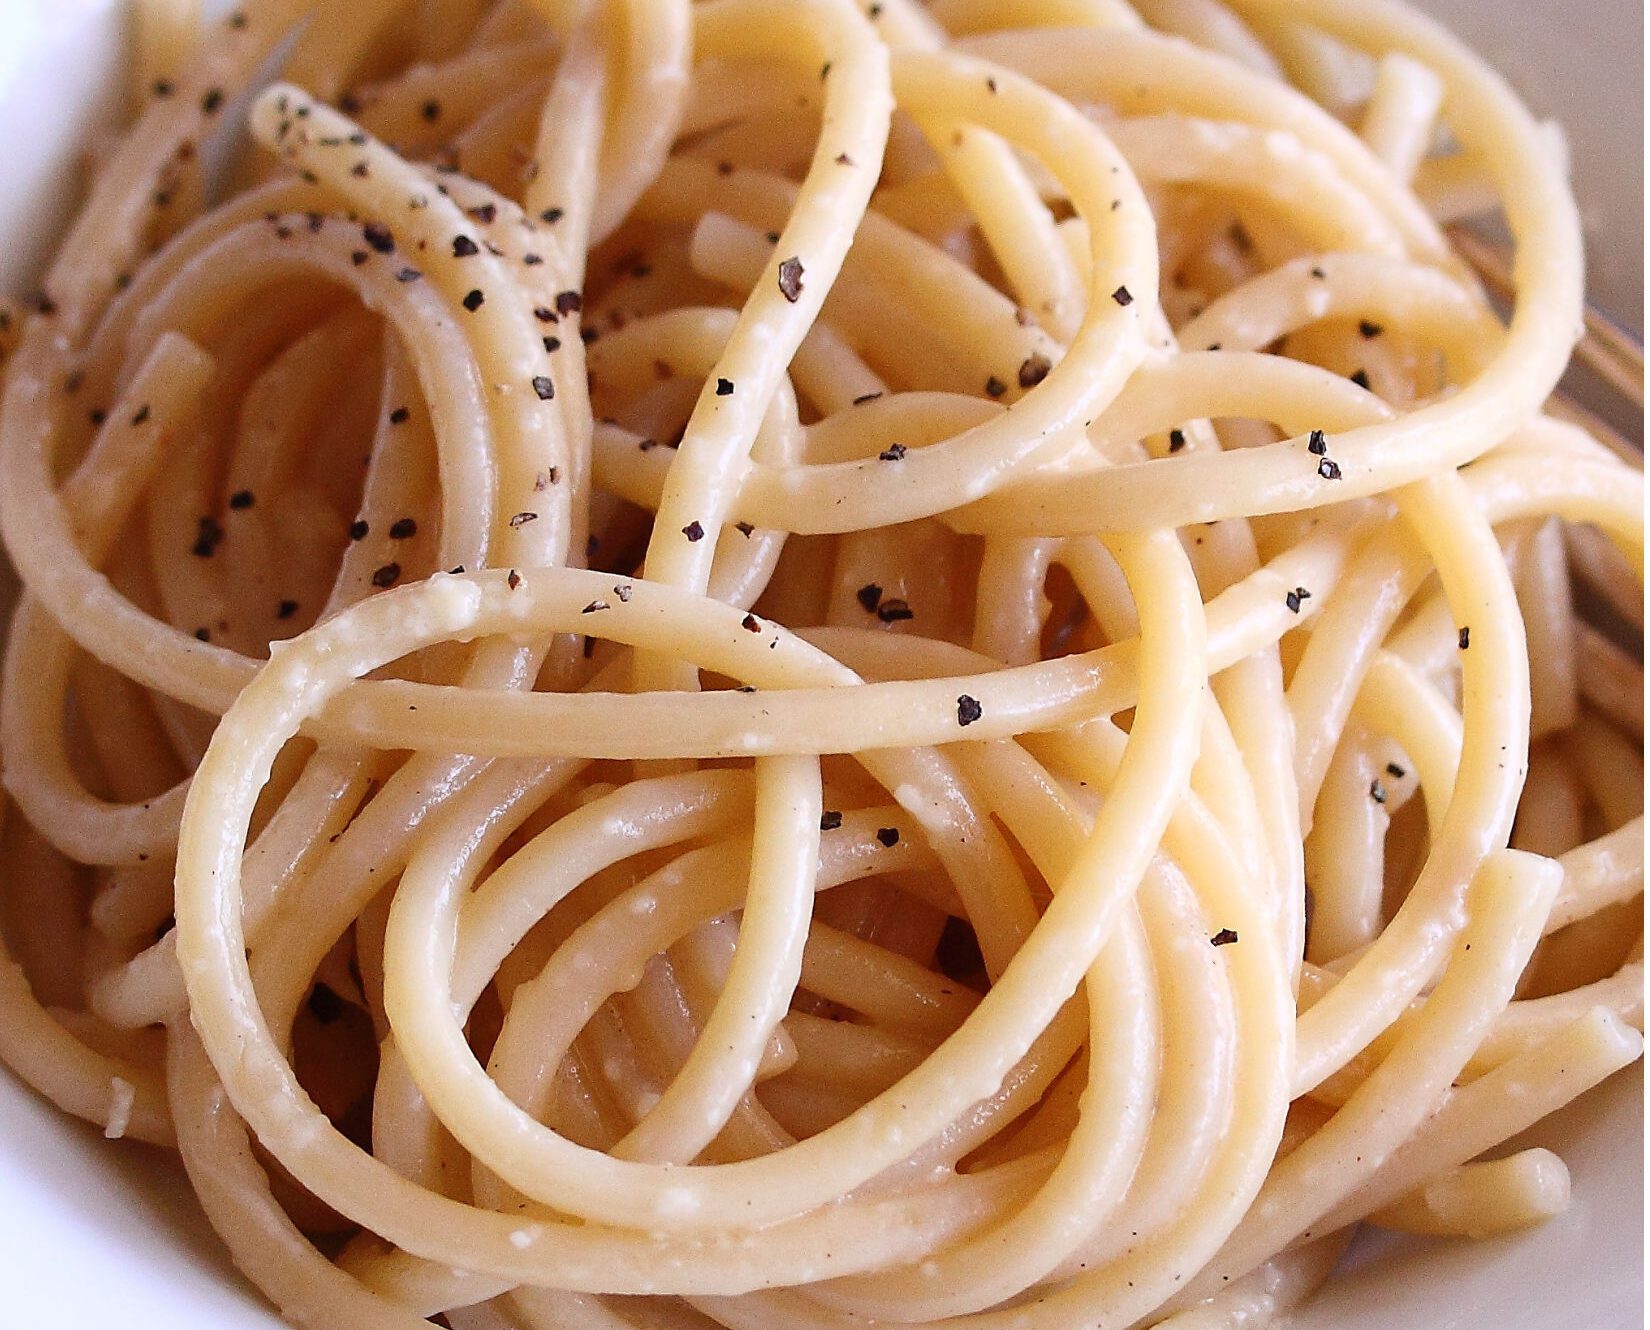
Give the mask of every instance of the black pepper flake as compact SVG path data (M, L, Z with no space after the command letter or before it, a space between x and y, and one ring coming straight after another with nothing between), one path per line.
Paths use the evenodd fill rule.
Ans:
M366 537L370 529L367 520L359 519L352 523L348 531L349 537L352 541L358 541Z
M320 1024L327 1025L339 1019L342 1014L343 1004L342 1000L326 983L317 983L311 991L308 1000L308 1007L311 1013Z
M1343 477L1337 462L1324 456L1319 462L1317 470L1320 477L1326 480L1338 481Z
M361 237L381 254L386 254L396 247L396 239L387 226L379 221L369 221L361 225Z
M875 613L881 601L883 589L879 584L869 583L859 588L855 597L867 613Z
M1043 381L1052 369L1052 362L1042 353L1033 353L1020 366L1018 372L1018 382L1022 389L1030 389Z
M448 570L450 575L459 575L465 573L465 565L459 564Z
M200 627L195 629L193 635L198 641L207 642L210 640L210 630L205 627Z
M1186 437L1183 429L1175 428L1170 431L1169 438L1169 453L1176 453L1182 450L1186 443Z
M371 172L367 161L363 159L352 166L350 172L351 175L358 178L367 178Z
M715 392L716 396L730 396L734 391L734 385L732 381L728 379L719 377L716 381Z
M410 417L410 412L408 408L404 406L393 409L389 414L388 418L391 424L398 425L405 423Z
M1386 793L1384 788L1378 779L1372 781L1369 788L1369 794L1371 799L1378 804L1384 805L1386 801Z
M567 290L557 294L554 301L555 308L557 313L564 316L582 310L582 297L580 292L573 290Z
M150 406L146 402L131 418L131 425L135 427L144 424L150 417Z
M1386 764L1386 773L1395 779L1401 779L1405 777L1406 773L1405 769L1401 766L1395 763L1390 762Z
M754 633L760 633L762 629L761 621L753 614L747 613L743 618L740 625L747 631Z
M1381 324L1362 318L1358 323L1358 329L1363 339L1372 339L1381 335L1384 329Z
M291 618L298 610L299 604L296 600L288 599L279 600L276 614L278 619L283 620Z
M957 697L957 717L959 726L965 727L979 720L983 713L983 709L979 701L971 696L965 694Z
M226 21L228 27L235 30L241 30L246 28L248 21L244 13L237 11L230 15Z
M1350 380L1355 384L1366 391L1370 390L1371 385L1367 373L1364 369L1360 368L1349 376Z
M376 587L382 589L391 587L399 580L401 569L399 563L391 562L376 568L371 577L371 582Z
M1001 397L1006 391L1006 384L993 375L986 380L985 391L987 395L993 398Z
M1326 280L1327 274L1323 267L1315 266L1310 269L1310 273L1313 278L1319 280Z
M804 271L803 266L798 258L793 256L781 262L778 268L778 286L785 299L792 304L798 301L803 289L802 279Z
M171 96L175 90L175 85L168 79L156 79L150 88L154 96L162 98Z
M354 266L361 266L367 262L370 256L365 250L356 250L351 253L351 261Z
M820 73L821 81L824 81L828 76L832 68L832 62L827 61L822 65Z
M1463 651L1469 649L1470 643L1470 626L1464 626L1459 630L1458 641L1458 648Z
M876 610L877 618L884 623L891 623L912 620L915 616L907 601L896 598L881 601Z
M1325 432L1319 428L1310 432L1308 442L1308 451L1314 455L1319 456L1325 455L1327 451L1327 442Z
M682 533L690 543L696 543L704 537L704 530L702 525L698 520L694 520L682 528Z
M523 526L538 519L538 512L522 511L514 514L509 520L509 524L512 529L518 529Z
M998 87L997 80L993 77L988 77L986 81L988 91L995 95L998 91Z
M856 406L870 402L881 398L884 394L879 391L864 394L854 398L851 404Z
M391 539L398 540L409 539L417 533L417 521L411 517L404 517L396 520L390 527L388 534Z
M95 409L89 412L89 420L95 426L101 426L105 421L107 417L106 412L100 409Z
M463 297L462 304L467 311L474 312L484 304L485 300L483 292L479 289L472 289Z
M251 508L255 501L255 497L251 490L243 489L232 494L228 500L228 507L233 510L243 510Z
M541 322L549 323L558 322L557 317L553 310L546 307L540 306L535 308L533 312L536 319Z
M1301 597L1298 590L1292 590L1286 593L1285 600L1287 608L1294 613L1299 614L1301 606Z
M351 93L345 93L340 99L338 105L341 111L349 115L355 115L363 109L363 103L359 97Z
M565 214L563 208L554 207L543 210L539 215L541 220L547 224L554 224L560 220Z
M895 462L903 460L907 452L907 446L898 442L879 452L879 460L887 462Z
M424 102L420 109L422 117L428 122L433 122L440 118L441 108L439 101L432 99Z
M885 847L890 848L899 843L900 837L899 830L894 827L883 827L876 832L876 839Z
M1133 303L1133 297L1126 286L1120 285L1112 294L1112 298L1120 307L1127 307Z
M633 586L626 584L616 584L613 589L615 594L621 603L628 603L632 597L633 591Z
M559 481L559 467L551 466L547 470L540 472L535 479L534 488L535 492L541 492Z
M751 523L743 521L737 521L734 524L736 530L743 536L748 539L753 535L754 528Z
M610 608L607 602L597 599L587 604L581 611L582 614L587 614L604 611Z
M211 557L224 537L223 527L211 516L203 516L198 520L197 538L192 547L192 552L195 556L203 558Z
M506 581L509 589L514 590L518 588L522 579L517 571L513 568L509 570ZM587 657L590 653L589 638L586 639L587 644L585 653Z
M580 338L583 343L587 345L596 341L600 334L598 329L594 327L584 327L580 333Z
M224 94L220 89L214 88L207 91L201 101L201 110L208 115L215 114L221 107L224 100Z
M840 811L828 810L822 813L819 824L821 832L841 829L843 816Z
M544 336L541 340L545 352L552 354L561 348L561 344L560 339L553 336Z
M529 252L524 254L522 258L523 264L527 266L537 266L543 263L542 256L536 253Z
M71 395L75 394L83 385L85 376L83 371L74 370L66 378L64 384L64 393Z
M540 375L532 377L531 384L537 397L542 401L552 400L554 396L554 386L552 381L549 377Z
M422 276L421 271L405 266L396 273L396 281L403 283L410 283L420 280Z
M1211 945L1217 947L1234 944L1239 940L1237 932L1230 928L1223 928L1209 939Z
M854 162L850 155L845 152L837 155L835 159L835 163L842 166L849 167L853 166Z
M479 246L468 236L460 234L455 236L452 241L452 253L454 258L470 257L479 253Z

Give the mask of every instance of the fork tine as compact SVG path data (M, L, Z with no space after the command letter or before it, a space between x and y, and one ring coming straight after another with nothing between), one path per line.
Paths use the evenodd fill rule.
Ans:
M1603 313L1588 304L1584 311L1585 335L1576 347L1577 356L1619 395L1639 410L1644 407L1644 352L1639 342ZM1515 293L1511 275L1511 258L1505 247L1487 240L1466 227L1456 226L1449 229L1451 241L1492 293L1502 299L1510 301Z
M1626 400L1642 410L1644 403L1644 367L1643 348L1608 317L1588 305L1584 312L1586 335L1576 349L1581 359Z
M1546 414L1580 427L1593 438L1607 447L1629 466L1642 470L1645 460L1643 451L1606 421L1563 392L1554 392L1546 406Z

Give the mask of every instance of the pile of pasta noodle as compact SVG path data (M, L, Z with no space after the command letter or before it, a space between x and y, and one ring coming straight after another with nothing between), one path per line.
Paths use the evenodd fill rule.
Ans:
M42 1094L114 1135L175 1147L203 1208L243 1271L300 1326L577 1330L945 1325L981 1330L1264 1325L1312 1292L1361 1221L1432 1235L1512 1231L1563 1209L1570 1178L1547 1148L1483 1156L1637 1058L1641 1047L1641 474L1552 394L1582 325L1580 240L1559 139L1451 37L1388 0L497 0L262 1L197 24L184 4L145 6L131 128L108 150L37 300L7 320L0 519L23 588L3 666L4 916L0 1056ZM1517 248L1511 310L1490 304L1445 226L1499 211Z

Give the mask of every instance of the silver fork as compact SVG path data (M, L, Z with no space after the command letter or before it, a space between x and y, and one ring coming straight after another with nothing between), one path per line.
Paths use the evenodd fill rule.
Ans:
M1603 394L1601 401L1620 408L1620 417L1638 422L1639 440L1630 439L1612 422L1580 403L1567 388L1556 393L1548 409L1584 428L1634 466L1643 468L1644 356L1642 342L1590 303L1584 310L1584 335L1575 348L1575 361L1589 373ZM1487 239L1467 226L1457 225L1447 230L1452 243L1496 300L1510 304L1515 292L1511 274L1511 253L1506 245Z

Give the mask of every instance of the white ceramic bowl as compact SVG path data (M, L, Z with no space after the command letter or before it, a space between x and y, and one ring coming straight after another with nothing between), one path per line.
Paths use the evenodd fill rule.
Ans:
M0 1073L0 1325L58 1330L170 1330L182 1325L228 1330L275 1330L280 1321L230 1267L169 1156L135 1143L110 1144ZM1295 1323L1297 1330L1383 1330L1422 1325L1435 1330L1626 1330L1643 1324L1642 1078L1637 1066L1530 1134L1560 1151L1572 1170L1576 1199L1568 1214L1528 1234L1482 1242L1418 1242L1387 1235L1360 1238L1339 1275ZM1539 112L1559 119L1570 135L1576 184L1588 228L1592 296L1623 325L1642 330L1642 7L1631 0L1424 0L1507 73ZM120 0L0 0L0 134L8 184L0 196L0 290L21 293L42 264L72 203L72 162L119 95L123 38Z

